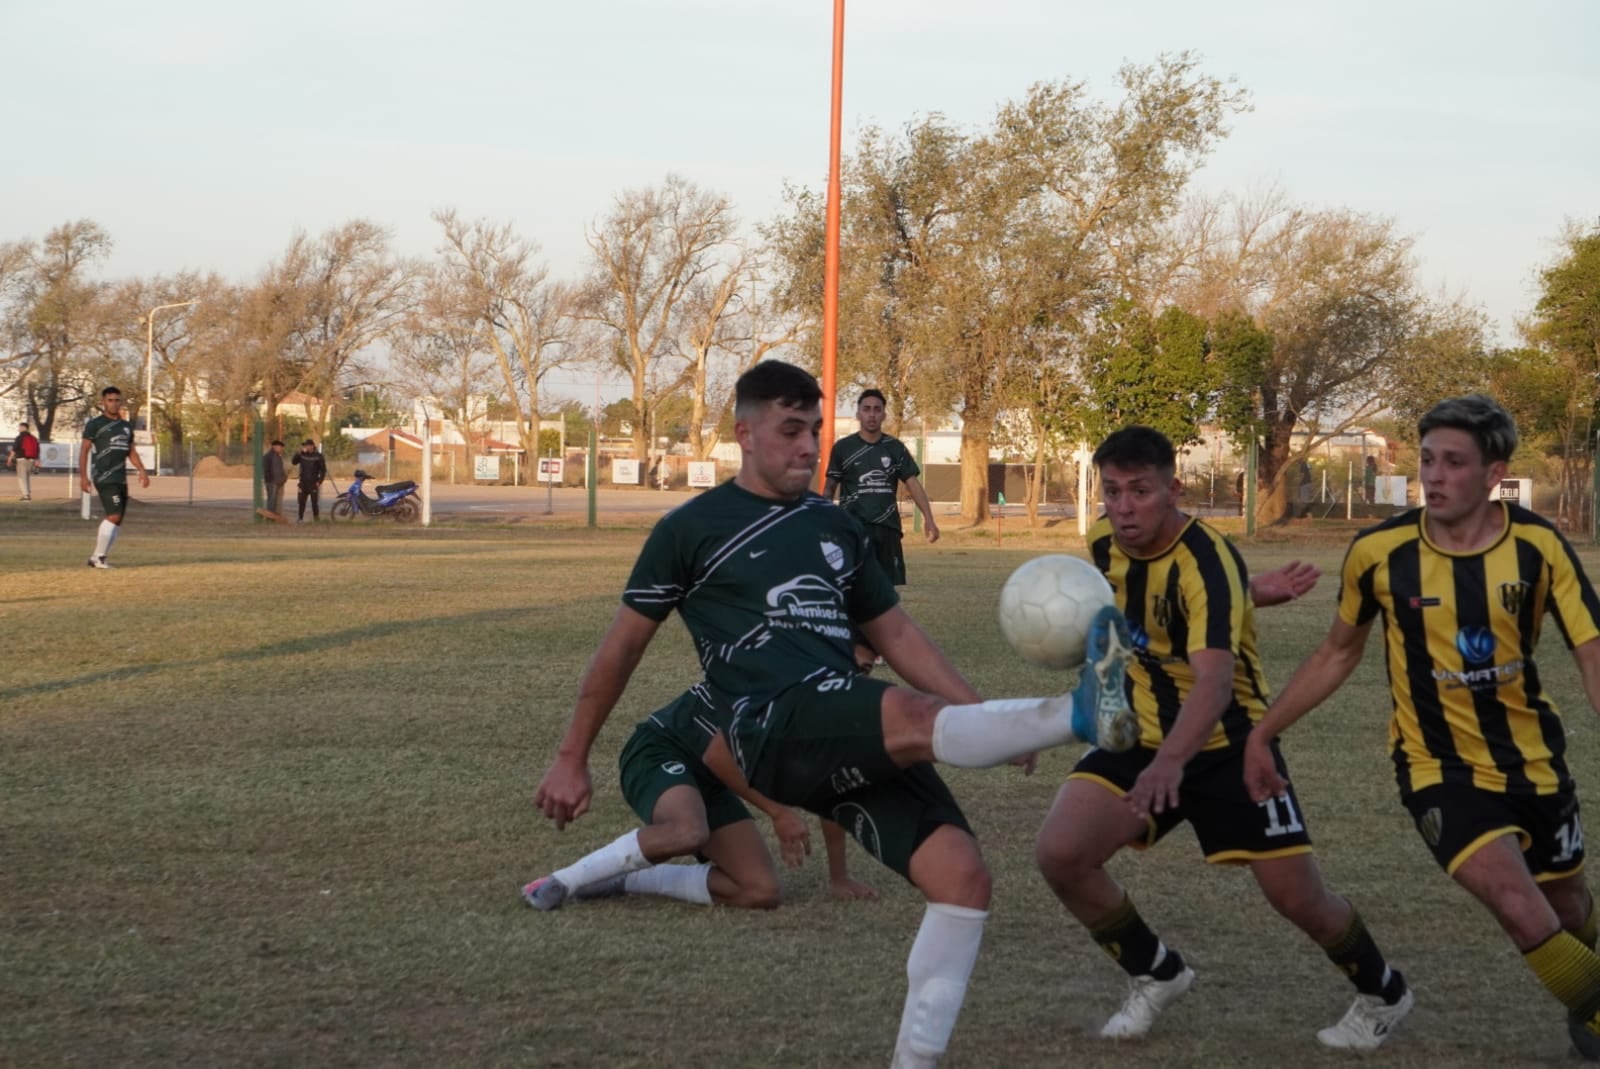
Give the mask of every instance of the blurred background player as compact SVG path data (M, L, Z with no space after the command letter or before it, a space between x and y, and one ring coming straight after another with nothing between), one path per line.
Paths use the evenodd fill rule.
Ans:
M903 533L898 500L898 485L903 482L915 505L922 513L928 543L936 542L941 535L925 491L919 480L921 469L901 441L881 431L886 412L885 396L877 389L867 389L859 397L857 413L860 430L835 442L829 454L823 496L833 498L837 490L840 505L863 525L876 558L896 586L907 583L902 539Z
M130 459L138 472L141 488L149 488L149 476L137 451L133 449L133 427L123 416L121 392L116 386L109 386L101 391L102 414L91 419L84 427L79 464L81 491L86 494L94 492L99 496L105 517L98 528L95 547L87 562L93 568L109 570L108 555L115 542L125 515L128 502L126 467Z
M1130 700L1140 719L1140 743L1123 754L1091 749L1076 765L1037 835L1038 867L1060 900L1131 979L1129 997L1100 1033L1115 1040L1143 1037L1160 1012L1188 991L1196 974L1176 949L1166 947L1103 865L1124 846L1149 847L1185 820L1191 824L1208 863L1247 864L1270 904L1320 945L1357 988L1358 995L1342 1021L1317 1033L1321 1043L1335 1048L1374 1049L1410 1009L1414 999L1399 971L1391 970L1353 906L1324 885L1297 800L1289 787L1259 802L1246 793L1242 779L1243 741L1264 710L1267 685L1256 652L1253 595L1244 561L1219 532L1179 511L1174 447L1153 429L1134 426L1112 433L1095 452L1106 512L1088 534L1091 557L1111 582L1137 648L1128 672ZM1260 599L1267 605L1283 600L1277 578ZM1274 747L1268 757L1280 771L1283 761Z
M1518 441L1512 416L1489 397L1474 395L1439 402L1419 422L1422 505L1357 534L1345 556L1337 614L1324 641L1300 666L1250 736L1244 759L1252 796L1267 800L1286 791L1287 776L1270 754L1279 734L1334 693L1360 662L1372 624L1381 617L1392 704L1389 740L1400 796L1437 863L1493 914L1542 984L1569 1009L1569 1033L1586 1058L1600 1054L1600 971L1593 900L1582 876L1584 848L1576 787L1565 762L1566 731L1555 705L1544 692L1533 658L1547 611L1573 652L1590 706L1600 709L1600 600L1565 538L1545 518L1493 497Z

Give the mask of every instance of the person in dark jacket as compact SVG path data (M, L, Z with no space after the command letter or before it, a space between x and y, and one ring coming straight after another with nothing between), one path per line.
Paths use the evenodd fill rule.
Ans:
M283 491L288 478L284 456L285 443L280 440L274 440L263 458L263 478L266 494L266 510L275 514L280 513Z
M298 522L304 523L307 502L311 505L313 523L320 518L319 501L320 485L326 479L327 471L325 460L312 440L306 439L299 452L291 459L291 463L299 469L298 480Z

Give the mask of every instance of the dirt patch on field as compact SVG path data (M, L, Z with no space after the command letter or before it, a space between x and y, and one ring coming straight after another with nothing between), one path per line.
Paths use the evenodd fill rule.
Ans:
M232 478L251 479L255 473L252 465L230 465L215 456L207 456L196 462L194 472L196 478Z

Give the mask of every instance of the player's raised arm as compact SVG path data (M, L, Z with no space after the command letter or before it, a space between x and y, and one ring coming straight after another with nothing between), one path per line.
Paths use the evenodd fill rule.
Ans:
M594 741L627 684L660 624L625 605L620 606L582 678L573 714L554 761L539 784L534 804L560 828L587 811L592 791L587 762Z

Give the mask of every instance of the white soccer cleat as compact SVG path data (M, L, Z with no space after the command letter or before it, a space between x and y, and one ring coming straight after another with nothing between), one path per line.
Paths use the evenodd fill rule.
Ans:
M1072 728L1079 739L1111 752L1127 751L1139 741L1138 716L1129 705L1126 695L1127 664L1133 655L1133 645L1126 618L1115 606L1103 606L1092 621L1087 644L1088 658L1073 696Z
M1407 987L1399 1000L1392 1004L1385 1003L1381 995L1358 995L1344 1016L1337 1024L1319 1031L1316 1036L1324 1046L1335 1049L1365 1051L1375 1050L1384 1042L1395 1026L1410 1012L1414 1004L1414 993Z
M87 563L89 567L104 570L109 570L113 567L107 561L104 555L100 556L92 556L88 558Z
M1130 992L1122 1008L1106 1022L1101 1031L1102 1038L1122 1040L1143 1038L1149 1032L1159 1014L1188 991L1194 983L1197 974L1186 964L1180 973L1165 982L1149 975L1133 977L1130 983Z

